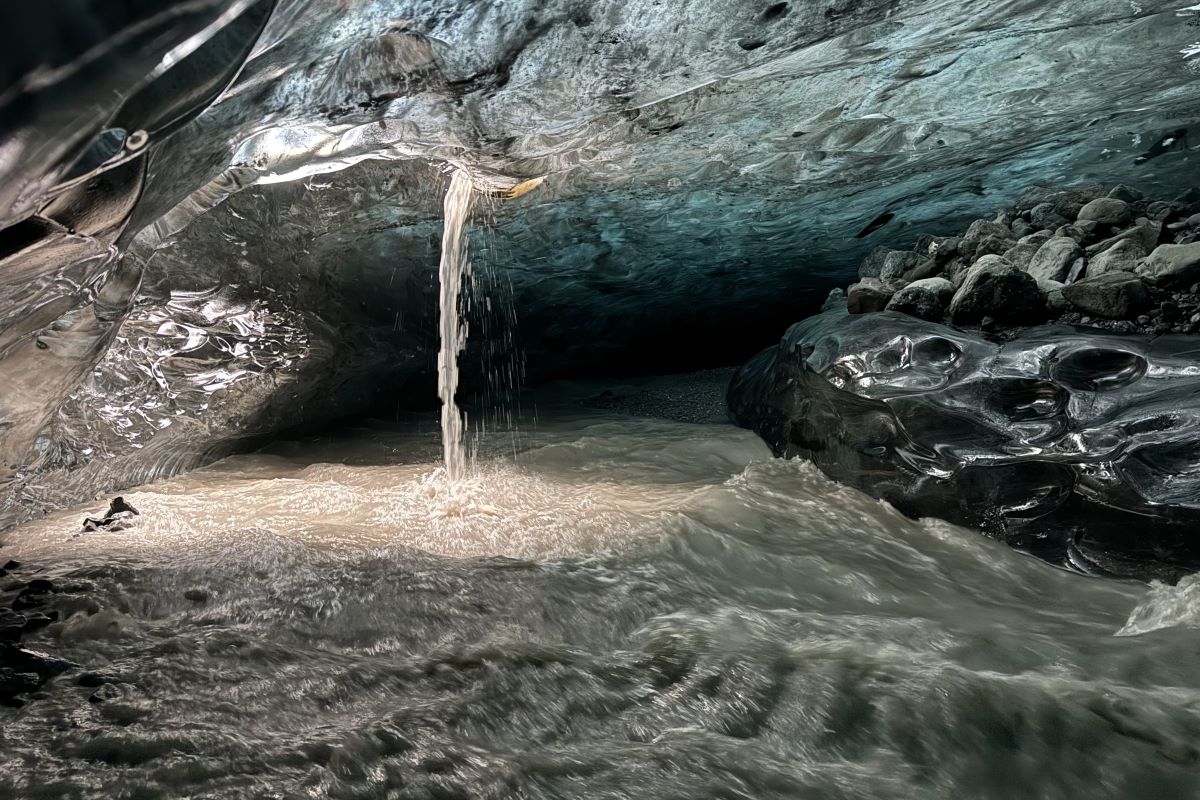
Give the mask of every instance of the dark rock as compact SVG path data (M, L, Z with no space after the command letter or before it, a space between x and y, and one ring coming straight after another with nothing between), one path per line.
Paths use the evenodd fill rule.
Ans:
M960 287L952 299L949 310L951 320L957 325L973 325L989 315L1002 324L1033 322L1045 316L1045 303L1036 281L1032 276L997 256L994 260L981 260L968 271Z
M185 599L197 603L206 603L210 598L210 594L208 591L201 589L190 589L184 592Z
M846 293L844 289L838 287L831 290L820 310L823 312L832 309L845 307L846 301Z
M894 252L899 252L883 246L872 249L860 264L858 272L860 278L878 278L888 255Z
M1072 308L1063 295L1064 284L1060 282L1047 280L1038 281L1039 290L1043 293L1048 311L1054 314L1060 314Z
M1015 243L1016 238L1008 227L989 220L975 220L960 241L958 248L959 252L969 258L976 259L985 255L1002 253Z
M1170 301L1164 301L1159 308L1160 314L1163 321L1169 323L1174 322L1180 319L1182 315L1180 308L1178 304Z
M112 679L105 675L95 672L83 672L76 679L76 684L82 687L91 688L98 687L110 682Z
M1115 244L1110 248L1098 254L1089 260L1087 268L1087 276L1093 276L1115 271L1134 272L1138 262L1146 256L1147 251L1136 241L1132 239L1123 239Z
M1072 221L1056 211L1054 205L1050 203L1041 203L1030 210L1030 220L1034 228L1054 230Z
M1149 305L1149 296L1141 279L1137 275L1127 272L1109 272L1096 276L1090 276L1063 289L1063 296L1074 306L1086 312L1111 319L1126 319L1136 315Z
M123 695L119 687L110 683L105 683L87 698L90 703L97 704L103 703L111 700L120 699Z
M1145 216L1161 224L1168 225L1190 215L1189 205L1171 201L1156 201L1146 204Z
M21 563L17 561L13 560L8 560L2 567L7 571L13 571L17 570L21 568Z
M1058 237L1050 239L1037 250L1025 270L1037 280L1065 281L1072 265L1083 253L1076 241L1065 237Z
M1161 225L1144 218L1138 218L1133 226L1099 242L1087 246L1086 253L1089 258L1104 252L1123 241L1129 240L1137 243L1148 252L1152 250L1157 246L1161 231Z
M1023 237L1012 247L1001 255L1005 260L1022 269L1026 268L1039 248L1052 238L1049 233L1037 232Z
M886 255L880 268L879 279L885 284L897 284L902 278L904 273L914 268L918 262L918 256L914 253L906 251L891 251Z
M1187 285L1200 276L1200 243L1178 245L1166 244L1158 246L1137 268L1138 274L1158 284L1168 287Z
M901 282L906 284L939 276L943 272L944 266L933 259L927 259L917 264L914 268L903 276Z
M925 320L940 321L945 315L947 305L955 294L953 284L947 279L934 277L915 281L897 291L886 306L886 310L895 311Z
M1010 226L1010 227L1016 237L1020 238L1034 232L1036 229L1032 224L1022 219L1016 219Z
M1126 225L1131 220L1131 210L1127 202L1114 198L1108 197L1094 200L1086 204L1080 209L1077 219L1081 221L1093 221L1102 225L1117 227Z
M883 310L891 298L893 292L877 279L866 278L850 286L847 295L847 310L852 314L858 314L878 312Z
M1107 196L1113 198L1129 203L1134 203L1145 199L1144 194L1137 190L1122 184L1119 184L1110 191Z

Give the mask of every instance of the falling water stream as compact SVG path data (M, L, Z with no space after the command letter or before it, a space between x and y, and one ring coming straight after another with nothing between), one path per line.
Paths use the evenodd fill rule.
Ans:
M469 266L466 241L463 236L464 226L473 204L474 190L470 175L462 170L455 170L444 199L444 224L439 273L439 323L440 345L438 360L438 394L441 401L441 426L445 468L448 484L452 487L465 476L467 457L463 441L464 419L455 399L459 380L458 357L465 346L467 331L461 315L460 296L464 273Z

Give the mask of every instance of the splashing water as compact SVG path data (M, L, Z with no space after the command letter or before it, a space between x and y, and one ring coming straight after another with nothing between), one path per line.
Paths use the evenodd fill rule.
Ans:
M440 311L439 325L440 345L438 360L438 394L442 404L441 421L445 471L448 482L452 485L461 480L465 473L467 458L463 442L464 419L455 399L459 381L458 358L465 346L467 331L460 314L459 296L464 272L468 266L463 228L472 206L474 195L471 178L465 171L455 170L444 199L444 225L439 275L440 293L439 297Z

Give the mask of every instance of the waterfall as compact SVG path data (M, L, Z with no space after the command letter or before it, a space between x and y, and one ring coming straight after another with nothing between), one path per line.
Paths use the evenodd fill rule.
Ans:
M438 394L441 401L441 422L445 469L448 481L452 484L465 476L467 457L463 441L464 419L455 399L459 380L458 356L465 347L467 331L461 313L459 298L464 272L468 267L466 241L463 236L463 228L472 206L474 195L472 180L464 170L455 170L444 200L444 225L439 273L440 292L439 297L440 314L439 321L440 346L438 360Z

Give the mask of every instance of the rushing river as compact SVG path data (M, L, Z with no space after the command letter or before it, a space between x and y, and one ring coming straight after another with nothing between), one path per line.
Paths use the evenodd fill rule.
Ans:
M834 485L805 463L774 460L755 435L692 412L718 389L660 380L604 395L606 409L579 405L601 387L570 387L542 400L519 434L487 437L477 465L452 496L446 493L436 421L367 424L313 440L282 442L173 480L124 493L142 513L129 530L75 535L84 512L103 511L106 499L11 531L0 555L39 565L66 590L54 598L65 618L26 642L113 679L98 692L68 672L22 709L0 708L0 798L680 798L1191 798L1200 793L1200 585L1187 578L1174 589L1108 581L1062 572L969 531L933 521L912 521L860 493ZM697 422L649 416L664 408Z

